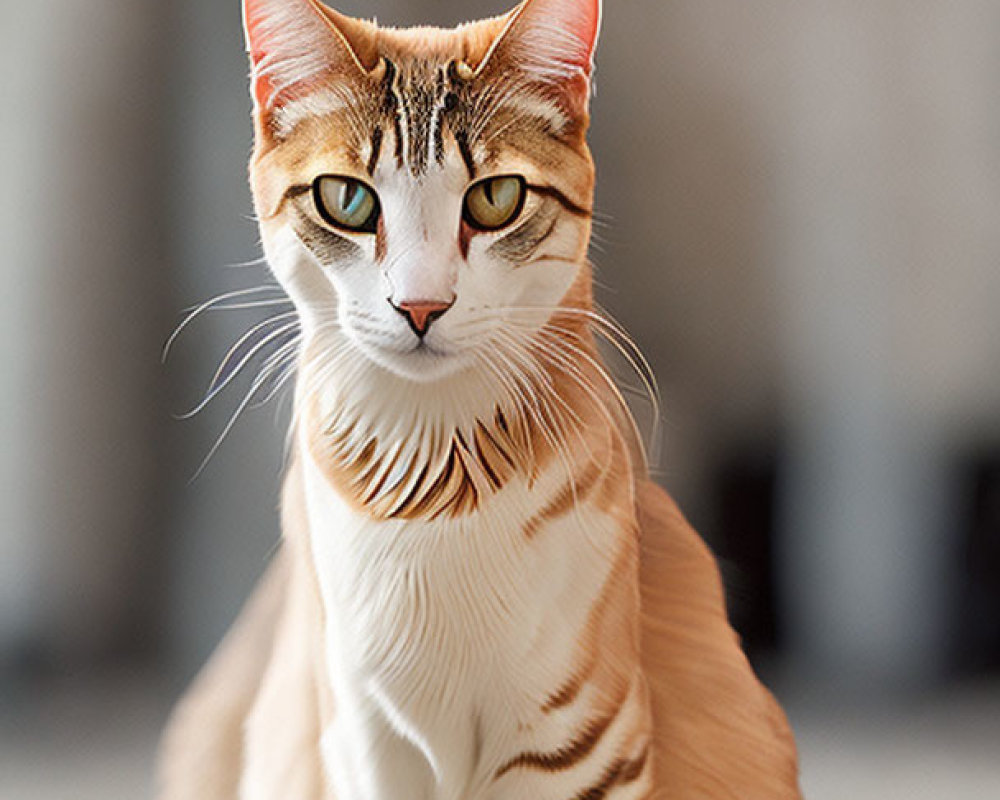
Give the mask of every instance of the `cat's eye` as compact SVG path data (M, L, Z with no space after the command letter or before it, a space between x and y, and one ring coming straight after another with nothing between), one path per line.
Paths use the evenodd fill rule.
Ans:
M513 175L488 178L473 185L466 193L463 210L463 219L473 228L484 231L495 231L507 226L519 216L524 206L527 190L525 179L520 176Z
M325 221L333 226L353 232L372 233L376 231L380 210L380 205L375 191L359 180L349 177L326 175L317 178L313 185L313 194L318 213Z

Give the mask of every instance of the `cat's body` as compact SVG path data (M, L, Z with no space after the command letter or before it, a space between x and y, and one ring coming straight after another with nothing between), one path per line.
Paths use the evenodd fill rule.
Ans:
M591 275L585 260L594 172L585 143L587 91L600 5L592 0L530 0L510 15L453 31L383 31L325 10L309 0L247 2L248 31L255 67L258 137L252 175L268 259L295 301L305 327L292 461L284 492L284 548L260 594L174 717L162 761L163 800L401 800L798 798L794 745L782 713L751 671L726 620L719 575L710 554L662 491L648 482L625 410L601 365L592 334Z

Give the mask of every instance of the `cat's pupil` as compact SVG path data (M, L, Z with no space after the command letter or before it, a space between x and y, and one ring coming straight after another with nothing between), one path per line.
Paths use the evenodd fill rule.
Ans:
M341 207L349 214L356 212L360 206L363 199L360 185L354 182L345 181L342 188Z

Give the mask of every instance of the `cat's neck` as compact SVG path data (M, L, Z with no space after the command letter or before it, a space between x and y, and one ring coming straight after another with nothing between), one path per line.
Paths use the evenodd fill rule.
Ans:
M584 314L570 314L561 330L573 355L552 349L517 363L498 364L495 369L469 369L438 382L422 383L406 380L361 357L348 360L327 377L307 347L299 404L299 421L311 459L349 505L371 518L411 520L459 517L477 510L516 478L532 484L555 459L567 460L574 448L587 447L586 440L603 439L613 421L601 396L603 384L596 348Z

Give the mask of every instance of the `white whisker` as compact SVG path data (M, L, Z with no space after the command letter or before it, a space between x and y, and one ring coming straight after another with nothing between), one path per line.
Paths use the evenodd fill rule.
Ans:
M231 299L267 291L283 292L280 286L273 284L264 285L242 289L221 294L195 307L188 314L175 329L166 342L161 357L161 362L165 363L175 342L180 334L197 318L210 309L219 304Z
M269 319L256 325L246 333L227 351L214 375L204 398L190 411L180 415L178 419L188 419L200 413L221 391L227 387L253 358L270 343L296 329L299 324L297 319L282 325L270 333L237 360L234 368L231 363L234 355L249 340L260 331L284 318L295 316L296 312L289 312Z

